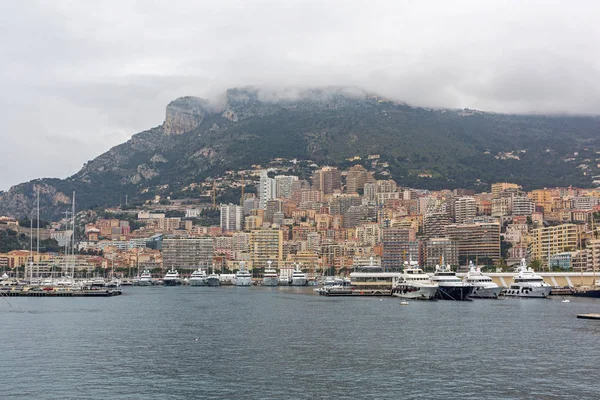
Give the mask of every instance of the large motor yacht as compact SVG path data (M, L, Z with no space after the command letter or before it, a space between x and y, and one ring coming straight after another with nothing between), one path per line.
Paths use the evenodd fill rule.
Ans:
M469 264L469 270L467 274L463 279L463 282L472 286L472 291L469 298L497 299L503 288L493 282L491 277L487 276L482 273L480 268L477 268L471 261Z
M267 261L268 267L264 270L262 285L265 286L277 286L279 278L276 270L271 268L271 261Z
M396 281L392 290L392 295L396 297L411 299L415 299L430 300L435 298L438 289L438 285L432 281L428 274L424 273L422 269L418 267L418 263L411 261L410 264L405 261L405 266L401 277Z
M550 293L552 286L545 282L541 276L537 275L533 269L528 267L525 259L523 258L518 268L517 273L514 277L514 282L504 292L505 296L517 297L540 298L546 298Z
M178 286L182 284L181 279L177 270L173 269L170 269L166 274L163 279L163 282L164 286Z
M441 266L436 264L436 270L431 280L439 286L436 294L436 298L444 300L450 300L463 301L468 300L473 288L468 284L464 282L459 278L457 277L455 272L451 270L449 266L442 264Z
M296 267L292 274L291 279L290 285L293 286L306 286L308 281L307 278L306 274L302 272L298 266L296 266Z
M369 292L373 294L385 295L389 295L397 281L401 279L403 273L399 272L385 272L381 266L374 265L373 261L373 257L371 257L369 266L357 266L355 272L350 273L351 283L353 290L360 292Z
M206 271L200 268L199 268L193 272L192 273L189 279L189 282L190 286L206 286L207 284L207 276Z
M153 284L152 280L152 276L149 270L147 269L145 270L144 270L140 276L139 280L137 280L137 285L140 286L149 286Z
M207 278L207 285L213 287L220 286L221 284L220 277L218 274L214 273L210 274L209 274Z
M252 276L246 268L245 266L245 262L241 261L240 264L240 269L236 272L235 283L236 286L251 286L252 284Z

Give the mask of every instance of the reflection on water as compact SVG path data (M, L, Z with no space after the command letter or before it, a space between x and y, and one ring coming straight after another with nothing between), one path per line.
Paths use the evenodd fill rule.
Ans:
M169 398L278 399L322 398L477 399L586 399L600 390L597 375L600 322L575 319L575 314L600 311L600 300L576 299L561 304L560 299L532 299L484 300L469 302L411 302L407 308L394 298L329 298L317 296L308 288L287 288L127 287L123 296L108 298L10 298L10 304L0 302L0 350L3 358L1 398L44 398L67 399L96 398L161 399Z

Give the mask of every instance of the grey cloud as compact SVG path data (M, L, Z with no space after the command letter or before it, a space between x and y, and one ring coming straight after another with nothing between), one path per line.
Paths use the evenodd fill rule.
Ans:
M0 168L10 173L0 174L0 189L41 176L65 177L74 173L85 162L140 131L161 124L165 105L178 96L192 95L207 98L217 106L226 88L237 86L261 86L260 97L269 100L306 96L310 87L321 86L348 87L360 94L362 90L414 105L437 107L467 107L500 112L597 114L600 109L600 56L596 48L600 40L600 2L582 0L574 3L555 1L448 1L269 0L139 1L65 2L26 0L0 3L0 44L4 55L0 70L0 117L3 121Z

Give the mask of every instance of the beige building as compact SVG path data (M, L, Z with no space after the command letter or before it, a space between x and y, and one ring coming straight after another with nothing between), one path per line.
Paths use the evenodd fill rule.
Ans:
M491 184L491 190L493 197L497 197L500 193L506 190L512 189L517 190L521 188L521 186L517 184L505 182L500 182L496 183Z
M280 266L283 258L283 232L279 230L263 229L265 230L255 230L251 232L250 239L250 257L253 264L253 268L263 268L267 267L267 261L271 260L275 266Z
M531 235L531 249L530 254L532 259L536 259L541 260L546 269L548 266L548 257L560 253L577 250L579 238L578 231L578 226L574 224L562 224L562 225L533 229Z
M488 259L493 262L499 261L501 255L500 242L500 223L474 223L472 224L451 224L446 227L446 237L458 243L459 261L460 265L466 265L467 260Z

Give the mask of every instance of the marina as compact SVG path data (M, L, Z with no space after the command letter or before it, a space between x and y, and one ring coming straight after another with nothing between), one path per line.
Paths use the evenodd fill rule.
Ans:
M496 387L512 382L502 398L586 399L598 389L597 380L593 379L589 368L597 361L593 350L600 334L600 321L576 319L574 315L599 313L600 301L595 299L573 299L569 305L557 299L511 299L495 301L451 302L408 301L387 297L329 298L315 294L312 287L254 287L247 289L182 286L175 288L161 286L143 287L123 287L123 295L106 299L82 298L78 301L64 301L59 298L11 297L10 306L0 299L0 333L4 338L0 345L6 369L4 379L13 383L4 386L2 398L18 398L20 393L27 393L30 397L71 399L82 398L73 388L84 379L87 383L84 398L125 397L135 399L164 399L166 389L172 398L193 398L198 396L198 381L202 382L202 398L274 398L286 400L312 398L342 390L354 399L373 399L374 393L406 399L419 399L427 392L429 399L448 399L447 382L452 381L461 387L461 399L499 398ZM256 364L287 372L278 376L278 386ZM568 369L553 363L555 359L577 359ZM544 371L550 378L539 384L540 375L523 373L528 370ZM468 363L456 354L464 354L464 343L469 343ZM552 329L542 329L549 315L553 316ZM444 359L445 374L434 373ZM32 349L19 343L45 343ZM459 340L448 340L449 326ZM55 377L43 383L38 380L41 375ZM347 353L350 346L356 346L360 353ZM130 380L131 375L145 376L143 380ZM480 368L493 358L492 368ZM324 369L328 371L328 380L322 379ZM515 353L523 363L514 363ZM242 387L238 376L245 376ZM181 378L195 375L195 380ZM515 335L521 339L508 340ZM145 338L151 338L151 347Z

